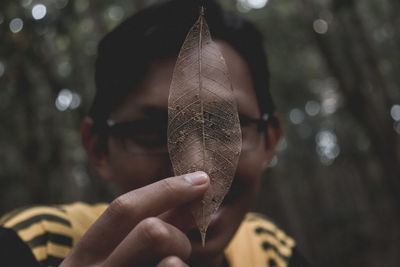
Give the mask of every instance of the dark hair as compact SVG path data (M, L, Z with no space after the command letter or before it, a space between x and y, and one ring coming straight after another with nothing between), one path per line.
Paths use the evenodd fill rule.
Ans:
M162 2L142 10L122 23L100 41L98 48L98 54L95 69L95 79L97 90L89 115L98 124L104 124L109 115L139 83L151 61L155 59L177 56L188 31L198 17L201 0L172 0ZM260 109L262 114L271 114L275 108L269 90L269 73L261 35L257 29L249 22L232 13L223 12L219 5L211 0L206 0L205 5L205 14L213 39L224 40L237 50L249 65Z

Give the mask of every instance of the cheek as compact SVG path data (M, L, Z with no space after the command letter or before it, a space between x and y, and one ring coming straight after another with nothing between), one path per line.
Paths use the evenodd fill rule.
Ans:
M262 153L258 153L260 152L256 150L255 151L245 152L240 155L239 161L236 174L236 178L240 180L243 184L252 185L257 184L260 178L263 171L263 160Z
M125 151L121 151L117 146L110 144L109 154L110 156L110 161L112 176L112 180L120 194L145 186L159 180L172 176L169 158L167 155L158 156L148 155L133 155L125 153Z

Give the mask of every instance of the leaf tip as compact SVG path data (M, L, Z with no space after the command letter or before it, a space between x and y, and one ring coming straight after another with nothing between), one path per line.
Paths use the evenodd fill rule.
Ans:
M206 235L206 231L204 230L200 230L201 238L202 242L202 246L204 249L205 245Z
M200 13L199 11L200 15L200 16L204 16L205 14L205 10L204 6L201 6L200 9Z

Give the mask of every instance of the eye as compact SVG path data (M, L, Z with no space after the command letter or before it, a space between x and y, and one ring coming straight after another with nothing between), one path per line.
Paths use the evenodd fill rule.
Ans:
M145 147L157 147L166 145L166 135L160 132L155 132L151 133L147 132L149 133L137 133L133 135L127 136L125 139L125 143L128 144L134 144L139 145Z
M151 120L145 120L143 121L139 121L129 127L126 132L124 138L126 144L135 144L144 147L158 147L166 145L166 138L164 126L163 124L155 123Z

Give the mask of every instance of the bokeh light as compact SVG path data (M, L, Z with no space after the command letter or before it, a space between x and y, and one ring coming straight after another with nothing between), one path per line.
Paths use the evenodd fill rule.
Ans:
M76 94L78 93L73 93L72 95L72 99L70 104L69 107L71 109L75 109L79 107L81 103L81 99L80 95Z
M1 25L4 21L4 17L0 12L0 23Z
M23 24L24 24L22 19L20 18L16 18L12 19L9 25L10 31L14 33L16 33L20 32L23 28Z
M390 112L391 116L394 121L400 121L400 105L396 104L392 106Z
M72 92L68 89L62 89L59 93L57 97L55 105L58 110L63 111L67 110L70 105L72 101Z
M268 0L247 0L247 2L249 6L250 7L255 9L259 9L264 7L268 2Z
M110 19L114 21L119 21L124 18L125 13L122 7L117 5L113 5L109 7L107 11L107 14Z
M301 110L297 108L295 108L290 111L289 116L290 121L294 124L300 124L304 121L305 117L304 112Z
M42 4L37 4L33 6L32 11L32 16L35 20L39 20L44 18L46 16L47 10L46 6Z
M339 156L340 152L340 148L337 142L337 138L335 133L333 131L329 130L322 130L317 133L315 141L316 141L316 150L321 162L325 165L329 165L333 163L334 159Z
M321 106L318 102L314 101L308 101L305 106L305 109L306 113L310 116L315 116L319 114L321 110Z
M268 0L237 0L237 9L242 12L247 12L251 10L252 9L260 9L264 7L265 7L268 2Z
M2 77L3 76L5 71L5 67L4 63L0 61L0 77Z
M324 99L322 103L323 110L325 114L332 114L336 111L337 107L337 100L333 98L326 98L328 99Z
M330 115L336 112L337 109L339 104L339 95L336 89L333 88L335 87L330 88L329 85L323 92L321 96L322 96L322 105L321 103L322 109L322 113L326 115Z
M394 124L394 129L397 134L400 134L400 121L396 121Z
M323 19L318 19L313 22L313 27L314 31L320 34L324 34L327 33L328 29L328 23Z
M75 109L79 107L81 103L81 98L77 93L73 93L71 90L64 88L59 93L57 97L55 102L56 108L60 111L65 111L68 109Z
M279 161L277 155L274 155L270 162L269 162L268 166L269 168L273 168L273 167L277 166L277 165Z

